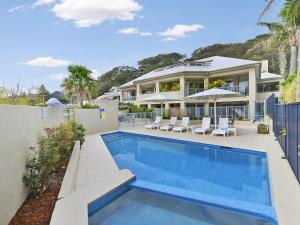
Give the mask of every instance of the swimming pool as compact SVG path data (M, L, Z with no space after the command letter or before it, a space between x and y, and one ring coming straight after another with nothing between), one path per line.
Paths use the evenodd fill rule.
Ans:
M127 186L123 186L102 198L94 202L89 205L89 225L171 225L237 225L241 224L246 225L271 225L272 223L260 218L249 216L245 216L241 214L219 208L214 208L210 206L199 204L195 202L174 198L164 195L151 192L147 192L136 189L131 189Z
M123 132L114 132L116 133L103 134L102 137L116 163L120 169L130 169L136 176L136 180L129 185L134 188L168 194L170 196L174 196L205 203L214 206L220 206L227 209L233 209L242 213L246 212L255 215L261 215L266 218L271 218L276 221L275 213L272 206L266 153L205 144L163 138Z

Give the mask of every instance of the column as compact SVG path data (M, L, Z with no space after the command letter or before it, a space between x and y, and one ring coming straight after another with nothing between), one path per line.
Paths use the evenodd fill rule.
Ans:
M156 93L159 93L160 86L159 81L156 81L155 86Z
M255 118L255 110L256 92L256 71L255 69L251 69L249 72L249 118L252 120L256 119Z
M120 102L123 102L123 90L120 90Z
M140 84L137 84L136 89L136 101L139 101L140 99Z
M204 104L204 115L207 116L209 115L209 103L208 102ZM204 79L204 90L208 90L209 82L209 78L207 77L205 78Z
M207 77L205 78L204 79L204 90L207 90L208 88L209 82L209 78Z
M180 79L180 97L182 97L182 99L185 95L185 80L184 76L181 76Z

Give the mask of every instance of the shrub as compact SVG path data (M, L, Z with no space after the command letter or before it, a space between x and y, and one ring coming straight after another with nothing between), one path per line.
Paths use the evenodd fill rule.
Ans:
M82 108L85 109L93 109L100 108L98 107L100 106L89 103L87 103L83 105Z
M23 175L23 181L25 185L29 188L30 192L34 193L38 193L42 191L47 189L49 181L50 176L59 170L61 165L68 160L72 152L74 145L74 141L79 140L81 144L83 143L85 134L85 130L82 125L77 124L75 121L71 121L67 123L61 123L58 127L50 128L45 128L46 135L38 138L37 149L33 148L34 152L26 161L25 166L25 171Z
M225 84L225 81L220 79L212 81L211 81L208 86L209 89L216 88L218 88Z
M128 110L129 113L147 112L151 112L154 110L152 109L148 109L144 107L138 107L138 106L131 103L119 103L119 110Z

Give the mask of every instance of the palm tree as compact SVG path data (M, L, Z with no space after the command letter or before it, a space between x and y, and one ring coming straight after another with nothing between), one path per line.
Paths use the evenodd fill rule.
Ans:
M284 39L288 39L291 47L291 51L290 68L289 72L292 73L296 69L298 63L298 69L300 66L300 62L297 63L300 59L298 48L297 32L299 32L300 20L299 21L300 15L299 17L300 9L300 0L286 0L284 5L280 12L279 16L280 16L282 22L278 23L270 23L260 22L257 24L267 26L271 32L275 33L275 38L279 41L283 41ZM263 13L270 7L274 0L269 0L265 9Z
M78 95L80 99L80 105L82 108L83 104L83 100L84 96L90 101L90 92L94 85L94 81L92 77L91 76L92 71L88 70L86 67L79 65L72 65L68 67L69 75L69 77L64 79L62 86L69 97L73 95L74 94L78 94Z
M265 0L266 4L265 7L262 12L259 18L259 22L261 22L262 17L268 12L266 11L270 11L269 10L272 6L275 1L276 0Z
M259 22L259 25L266 26L268 27L270 31L274 34L274 37L276 41L281 42L287 39L289 40L289 42L291 49L290 67L289 72L291 73L296 69L297 65L297 39L296 35L297 31L297 27L288 23L284 21L280 22L282 23L273 23L263 22Z

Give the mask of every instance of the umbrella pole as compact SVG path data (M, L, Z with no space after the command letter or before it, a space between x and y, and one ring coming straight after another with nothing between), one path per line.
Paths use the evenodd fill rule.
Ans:
M216 109L217 111L216 102L215 100L214 103L214 125L216 130L217 128L217 114Z

